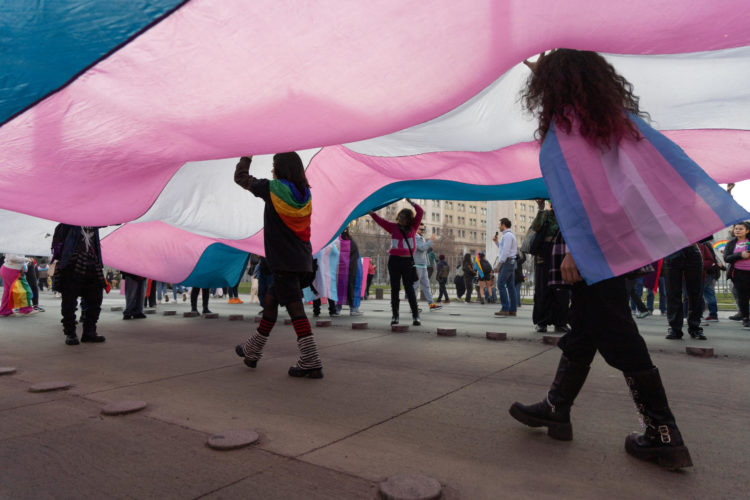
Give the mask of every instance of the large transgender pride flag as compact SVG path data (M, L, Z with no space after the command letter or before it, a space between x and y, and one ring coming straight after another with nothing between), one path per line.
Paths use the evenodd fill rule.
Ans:
M578 122L574 120L571 132L567 134L552 127L546 136L540 152L541 171L564 238L583 278L590 283L617 276L646 265L736 222L750 218L750 214L740 206L674 143L652 128L642 119L631 114L630 118L644 137L640 140L624 139L616 146L604 151L590 144L578 131Z
M312 188L312 244L315 251L324 248L351 219L401 197L478 200L547 197L532 118L523 112L518 97L529 72L521 62L543 50L560 47L600 51L633 84L656 129L678 145L707 173L699 182L710 192L716 183L750 179L750 98L750 22L746 1L631 0L627 2L592 0L491 0L464 2L449 0L354 2L347 0L147 0L116 2L109 0L4 1L0 13L0 251L44 256L56 222L102 226L103 261L110 266L163 281L201 286L234 285L249 252L263 253L262 204L232 182L233 168L240 156L254 154L253 174L270 178L270 154L292 150L301 151ZM643 244L608 247L597 235L598 252L606 252L607 276L644 259L670 250L672 246L647 246L644 235L632 235ZM729 220L702 194L689 200L718 214L698 224L708 232ZM690 232L667 240L674 246L696 237ZM619 214L639 220L652 217L626 209ZM676 204L660 208L674 221ZM665 227L661 219L646 226Z

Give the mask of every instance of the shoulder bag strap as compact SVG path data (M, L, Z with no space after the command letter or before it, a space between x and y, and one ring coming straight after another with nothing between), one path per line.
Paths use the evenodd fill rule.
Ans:
M407 247L409 250L411 258L413 259L413 253L409 243L409 239L402 229L401 226L397 226L399 227L399 230L404 238L404 240L407 245Z

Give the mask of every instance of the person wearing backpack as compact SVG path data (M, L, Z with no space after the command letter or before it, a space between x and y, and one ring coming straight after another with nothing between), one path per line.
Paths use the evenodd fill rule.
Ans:
M439 285L439 294L435 302L440 302L444 294L445 297L444 303L450 303L450 301L447 290L446 285L449 274L449 266L445 259L445 255L441 254L438 256L437 269L437 281Z

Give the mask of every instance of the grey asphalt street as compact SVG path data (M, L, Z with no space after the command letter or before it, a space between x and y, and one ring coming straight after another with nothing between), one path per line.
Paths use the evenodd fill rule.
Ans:
M183 318L187 303L161 304L147 319L126 321L110 307L125 304L122 295L106 296L98 332L108 338L105 344L64 346L57 298L43 292L44 314L0 319L0 367L16 367L16 373L0 376L0 498L145 498L376 499L379 482L396 474L423 474L441 482L445 499L746 498L750 495L750 332L720 313L721 322L704 327L708 341L666 341L666 319L660 315L637 320L655 363L660 369L672 408L696 466L674 473L629 457L623 447L626 434L640 427L623 376L598 357L573 410L574 441L560 442L548 438L543 430L527 428L509 417L507 410L514 401L535 402L545 395L559 360L559 350L533 331L530 306L523 306L515 318L494 318L496 306L456 303L423 314L423 324L404 333L391 333L389 303L383 300L363 301L363 317L334 317L332 327L313 327L324 364L324 380L293 379L286 372L298 355L292 326L277 322L257 369L246 368L233 349L253 332L258 304L228 305L225 299L212 299L210 306L219 319ZM260 434L259 443L233 451L218 451L205 446L210 435L238 429L252 429ZM124 400L144 400L149 406L135 414L103 417L103 405ZM73 384L67 391L31 393L28 387L46 381L64 381ZM686 355L685 346L713 347L714 357L704 358ZM487 331L508 333L507 341L486 340ZM456 337L436 336L436 328L457 328ZM229 321L228 314L245 314L244 321ZM368 329L352 329L352 322L368 322ZM165 310L178 311L176 316L163 316Z

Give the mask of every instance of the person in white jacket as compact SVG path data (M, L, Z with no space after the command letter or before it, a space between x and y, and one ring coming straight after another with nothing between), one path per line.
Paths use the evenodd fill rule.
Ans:
M35 312L31 304L31 290L25 279L23 271L29 260L22 255L10 254L6 254L4 263L0 268L0 273L3 283L3 292L2 299L0 303L0 316L5 317L10 316L14 314L13 310L18 308L18 314L25 315L31 314ZM13 292L15 286L16 293Z

